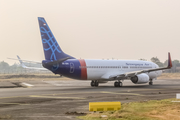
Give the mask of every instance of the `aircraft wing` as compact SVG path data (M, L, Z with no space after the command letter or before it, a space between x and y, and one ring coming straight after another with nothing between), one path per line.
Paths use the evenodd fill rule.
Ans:
M17 54L17 59L18 57L17 61L18 59L22 67L26 69L39 70L47 71L47 69L45 68L32 67L27 67L26 64L25 66L23 62ZM36 63L41 63L39 62L33 62ZM25 59L24 61L26 61Z
M109 75L108 77L108 74L107 74L101 77L104 79L114 80L123 79L127 79L127 78L135 76L142 73L147 73L151 72L156 71L167 69L170 69L172 67L172 63L170 53L168 53L168 66L167 67L163 67L159 68L148 69L137 71L130 72L124 73L122 75L122 73L114 75Z
M36 63L41 64L41 62L34 61L24 60L21 59L21 61L33 63ZM20 59L10 58L6 58L9 59L14 60L18 60Z

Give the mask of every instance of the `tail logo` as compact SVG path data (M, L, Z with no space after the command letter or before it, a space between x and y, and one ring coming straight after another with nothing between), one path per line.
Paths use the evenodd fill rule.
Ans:
M74 73L74 64L72 63L70 63L70 73Z
M59 67L59 64L54 64L52 67L52 71L56 71Z
M61 50L56 40L51 31L49 27L46 23L46 22L43 18L39 18L39 22L41 22L40 29L42 40L44 48L44 51L48 53L50 53L50 58L48 59L53 60L57 60L56 55L56 53L61 53Z

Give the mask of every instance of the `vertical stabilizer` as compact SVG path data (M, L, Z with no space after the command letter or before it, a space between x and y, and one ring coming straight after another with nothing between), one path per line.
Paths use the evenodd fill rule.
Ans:
M69 57L70 58L74 58L64 53L57 42L49 27L44 18L40 17L38 17L39 24L40 30L42 41L44 52L45 58L46 60L50 60L52 61L65 58Z
M17 57L20 63L23 68L27 68L26 67L18 55L17 56Z

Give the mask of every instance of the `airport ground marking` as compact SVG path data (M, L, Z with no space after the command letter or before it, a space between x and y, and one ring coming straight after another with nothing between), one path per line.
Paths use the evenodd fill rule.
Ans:
M4 99L15 98L27 97L29 96L12 96L10 97L0 97L0 99Z
M43 95L68 95L77 94L81 94L94 93L101 93L101 91L97 92L83 92L71 93L59 93L47 94L40 94Z
M65 98L65 97L58 97L60 98L54 96L57 95L67 95L80 94L84 94L93 93L97 94L102 93L111 94L115 94L130 95L143 96L145 95L133 93L129 93L132 91L140 91L138 90L129 90L129 92L127 93L121 93L113 92L103 91L89 92L82 92L68 93L59 93L47 94L33 95L18 96L4 97L0 97L0 99L9 99L16 98L27 97L38 96L42 96L42 95L46 97L43 98L47 97L46 98L50 97L48 98L54 98L52 97L59 99ZM149 90L168 90L166 89L148 89ZM180 90L176 88L172 89L170 90ZM123 92L127 91L128 90L124 90ZM72 100L73 97L72 97L68 97L71 98ZM47 95L52 95L50 96L46 96ZM73 98L77 98L76 99L79 97L75 97ZM82 99L86 99L84 98L79 98ZM144 89L144 90L148 90L146 89ZM67 96L66 99L67 98L68 98ZM142 89L141 90L142 92Z
M94 93L98 94L101 93L117 94L130 94L137 95L141 96L139 95L143 96L144 96L144 95L132 93L119 93L113 92L103 91L99 91L97 92L83 92L69 93L60 93L46 94L40 94L43 95L54 95L52 96L57 95L67 95L80 94ZM125 90L125 92L126 92L126 91Z
M33 95L19 96L4 97L0 97L0 99L10 99L15 98L30 97L34 97L39 98L37 97L41 98L39 97L44 98L49 98L64 99L62 98L66 99L64 98L68 99L66 98L77 99L84 99L86 98L74 97L55 97L55 95L66 95L70 94L68 95L77 94L82 94L93 93L100 94L98 93L113 94L120 94L124 95L122 94L127 95L133 95L140 96L144 96L144 95L132 93L121 93L113 92L103 91L99 91L97 92L84 92L70 93L59 93L47 94ZM51 95L52 96L47 96L47 95Z
M51 98L56 99L84 99L86 98L74 97L62 97L48 96L44 96L34 95L30 95L29 97L42 98L49 98L53 99Z
M140 96L144 96L144 95L133 93L122 93L110 92L102 91L101 93L113 94L117 94L128 95L133 95Z
M30 87L35 86L24 82L22 83L20 83L26 86Z
M44 95L51 95L51 96L45 96L50 98L51 97L51 98L54 97L55 98L55 95L68 95L68 94L83 94L82 92L78 92L78 93L53 93L53 94L40 94L40 95L10 96L10 97L0 97L0 99L12 99L12 98L32 97L32 96L44 96ZM85 98L80 98L80 97L69 97L69 98L74 98L75 99L75 98L78 99L79 98L79 99L85 99ZM86 93L99 93L99 92L84 92L85 95ZM56 98L58 98L57 96ZM63 98L62 96L61 98ZM67 99L68 97L66 97ZM52 95L54 95L52 96ZM60 97L59 98L60 98ZM65 98L65 97L64 98Z
M0 99L11 99L16 98L29 97L33 97L36 98L34 97L39 98L50 98L63 99L84 99L86 98L74 97L62 97L48 96L34 95L30 95L26 96L19 96L5 97L1 97Z
M126 91L131 91L129 92L134 91L141 91L145 90L146 91L159 90L167 90L165 89L131 89L127 90L123 90Z
M17 103L0 103L1 106L1 104L5 104L8 105L6 104L18 105L29 105L31 104L27 104Z

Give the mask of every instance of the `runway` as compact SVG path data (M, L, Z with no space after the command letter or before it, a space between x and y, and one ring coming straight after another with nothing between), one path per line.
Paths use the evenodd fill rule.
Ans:
M77 120L76 116L83 115L88 113L88 106L89 102L115 101L119 101L123 103L135 101L139 101L156 100L170 98L176 98L176 93L180 93L180 80L158 80L154 81L154 86L147 85L149 84L137 85L134 84L130 81L123 81L123 87L114 87L114 82L109 82L105 84L102 84L98 87L90 87L90 81L63 80L57 81L43 81L37 80L30 81L26 80L21 82L12 81L4 82L0 82L0 119L19 120L37 120L41 119L46 120ZM17 86L22 85L23 87Z

